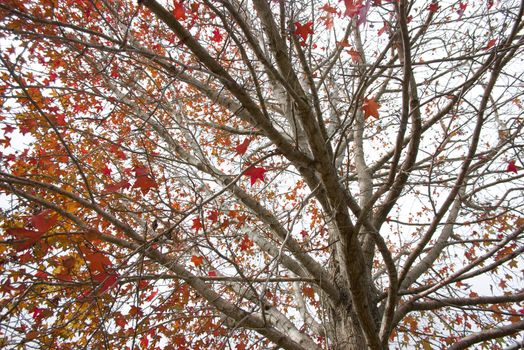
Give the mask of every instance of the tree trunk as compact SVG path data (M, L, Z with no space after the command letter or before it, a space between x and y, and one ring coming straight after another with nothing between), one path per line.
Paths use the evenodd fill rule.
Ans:
M332 327L331 331L332 343L329 348L335 350L359 350L366 349L366 345L365 338L358 323L356 316L349 310L340 307L340 308L331 310Z

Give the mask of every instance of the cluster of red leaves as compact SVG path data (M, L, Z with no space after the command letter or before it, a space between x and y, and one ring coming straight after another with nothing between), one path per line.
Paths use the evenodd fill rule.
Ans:
M84 247L80 249L84 258L88 265L92 280L97 283L97 285L92 292L96 292L96 295L100 295L108 291L111 287L115 286L118 280L118 274L113 271L111 262L107 256L103 253L89 248ZM84 297L90 294L91 292L83 294Z
M16 239L13 245L16 251L22 251L30 248L47 232L57 223L58 219L57 215L50 210L44 210L38 214L34 215L29 218L29 224L35 229L19 228L9 228L5 231Z

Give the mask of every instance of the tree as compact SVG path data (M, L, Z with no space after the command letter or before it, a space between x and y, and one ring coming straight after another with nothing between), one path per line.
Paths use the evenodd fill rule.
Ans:
M524 227L522 128L523 1L462 1L348 0L272 1L206 0L202 1L8 0L0 3L2 163L0 173L3 212L0 256L1 344L7 348L37 348L298 349L464 348L472 344L491 349L514 345L519 331L524 331L521 251Z

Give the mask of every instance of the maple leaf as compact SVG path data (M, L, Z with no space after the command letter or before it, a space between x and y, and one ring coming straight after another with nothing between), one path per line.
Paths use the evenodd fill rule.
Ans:
M142 176L138 176L132 188L140 188L141 191L143 195L147 194L151 188L157 188L158 186L156 182L151 178L148 176L144 175Z
M378 36L380 36L389 29L389 23L386 21L382 22L384 23L383 27L378 31Z
M488 50L489 49L495 45L497 41L496 39L493 39L489 40L485 48L484 49L484 50Z
M202 224L199 217L192 219L193 224L192 224L191 228L196 230L196 232L203 228Z
M44 232L39 232L22 228L8 228L6 231L7 234L15 237L18 241L13 243L15 250L19 252L30 248L43 236Z
M211 211L210 211L207 218L213 222L211 223L215 223L218 222L218 212L217 210L213 210Z
M244 236L242 240L239 245L239 247L241 251L246 251L251 248L254 244L248 237L249 236L245 235Z
M320 9L328 13L333 14L337 14L337 9L333 7L332 7L326 3Z
M109 177L111 175L112 171L106 164L102 170L101 170L104 175Z
M84 257L92 271L95 272L106 274L108 268L112 266L110 259L106 255L99 251L91 251L87 249L80 249L84 253Z
M427 10L430 12L434 13L438 11L439 10L439 6L437 1L433 2L429 5L428 6Z
M246 138L242 143L238 144L235 148L236 154L241 155L245 154L249 145L251 141L250 138Z
M127 321L125 317L119 312L116 312L115 315L115 322L119 327L123 328L127 325Z
M348 41L346 40L348 39L345 39L341 41L337 41L337 45L338 45L342 47L350 47L350 45Z
M215 28L213 31L213 36L211 37L211 41L218 43L222 41L223 39L223 37L220 32L218 28Z
M56 215L55 216L51 210L44 210L38 214L30 217L30 221L34 228L41 233L45 233L55 225L58 219Z
M294 33L296 35L301 36L303 41L305 42L307 40L308 36L313 34L314 33L312 27L314 22L310 21L302 25L301 23L295 21L295 25L296 29Z
M377 119L379 118L379 114L378 110L380 107L380 103L379 105L375 99L376 98L370 98L372 99L365 98L364 102L362 105L362 109L364 112L365 119L366 119L371 116L375 117Z
M196 266L198 267L199 266L203 264L203 257L201 256L195 256L194 254L191 258L191 262Z
M361 58L360 53L353 48L350 48L348 51L349 55L350 55L353 62L356 63L360 62L361 60Z
M305 296L310 297L308 298L314 299L315 295L314 289L310 287L303 287L302 290Z
M93 275L93 280L99 283L99 285L96 291L97 295L99 295L103 294L111 288L113 287L117 284L118 280L118 275L117 275L113 273L105 273L98 272L97 274Z
M186 15L184 7L182 2L180 1L174 1L174 6L173 13L174 17L178 20L182 20L186 19Z
M139 166L135 166L137 167L132 168L132 171L134 171L136 177L143 176L147 176L149 174L149 170L145 167Z
M461 19L468 5L467 1L466 3L464 3L460 2L459 5L459 10L458 8L457 12L459 15L459 19Z
M112 193L117 192L122 189L129 189L131 185L130 184L127 180L122 180L118 182L113 184L111 184L106 186L103 192L106 193Z
M15 130L17 129L9 124L5 124L4 128L3 126L4 134L12 133Z
M353 17L358 14L362 6L363 6L360 0L353 1L355 0L344 0L344 2L346 9L344 15L345 16Z
M517 173L518 171L518 170L515 163L516 163L515 160L510 160L507 167L506 172L510 172Z
M250 182L252 187L256 182L259 179L264 182L265 181L264 177L264 173L268 171L265 168L261 167L250 167L244 172L244 176L250 176Z

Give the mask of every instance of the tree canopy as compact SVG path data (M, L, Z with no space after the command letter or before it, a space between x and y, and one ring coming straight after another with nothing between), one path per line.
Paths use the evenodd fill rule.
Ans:
M522 257L524 232L523 107L523 1L291 0L3 0L0 4L0 207L0 347L16 349L308 349L460 349L472 346L495 350L516 345L524 328Z

